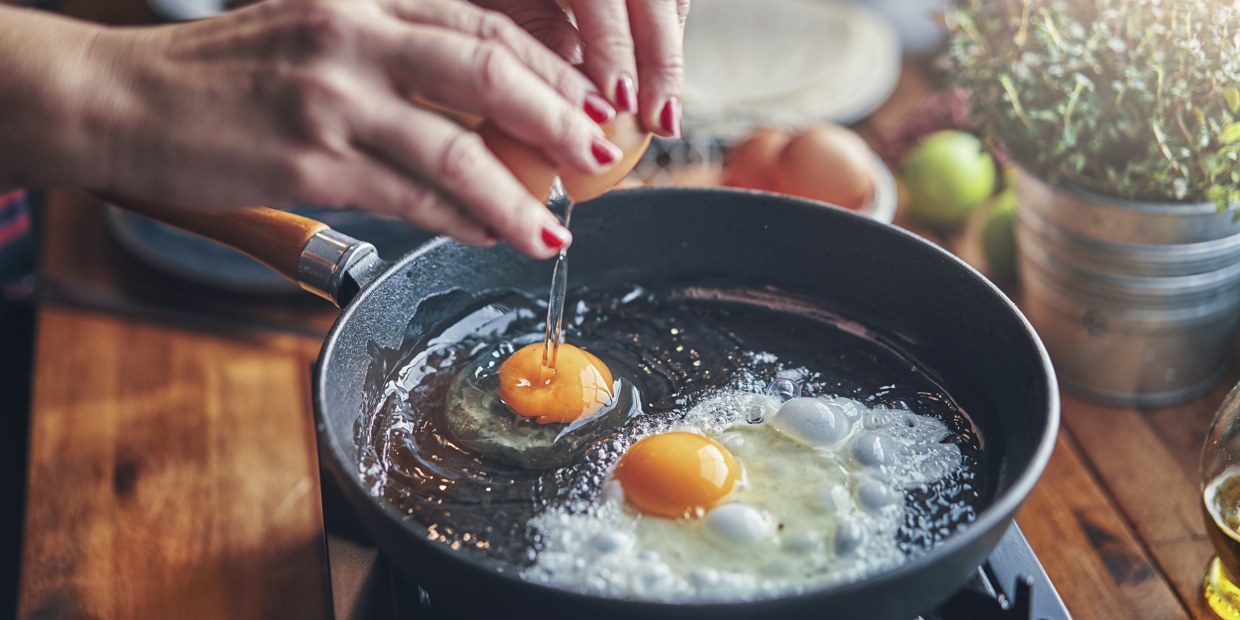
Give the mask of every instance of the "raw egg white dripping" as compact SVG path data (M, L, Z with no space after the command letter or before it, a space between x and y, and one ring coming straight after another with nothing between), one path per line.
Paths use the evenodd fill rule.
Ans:
M901 409L871 408L851 398L794 396L800 387L782 378L764 393L726 392L698 403L676 427L638 439L621 457L599 500L555 507L532 519L530 525L541 534L543 545L535 562L522 573L528 579L593 594L665 601L711 601L752 599L799 592L861 577L900 564L905 558L896 536L905 516L904 491L936 480L963 466L958 446L942 442L950 435L942 422ZM726 460L730 472L727 493L701 495L704 480Z

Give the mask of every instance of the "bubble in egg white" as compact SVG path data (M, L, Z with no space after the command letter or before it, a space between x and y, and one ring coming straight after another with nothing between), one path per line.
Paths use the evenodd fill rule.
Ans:
M817 398L798 397L785 402L769 423L780 432L799 442L810 446L827 445L839 442L851 432L852 427L847 417Z
M589 541L590 548L599 553L606 554L622 551L626 552L633 548L634 540L633 535L627 532L613 530L599 533L593 536Z
M844 556L852 554L863 544L866 534L864 529L858 521L848 517L843 517L837 524L834 539L835 553Z
M750 424L758 424L764 422L767 416L766 408L760 404L751 404L746 409L745 421Z
M869 479L858 483L856 489L857 500L863 508L872 511L880 510L888 506L894 505L902 499L902 494L897 491L886 483L877 480Z
M769 394L784 402L801 396L801 387L799 383L787 377L781 377L776 379L769 385L767 390Z
M750 406L750 414L755 416L757 412L761 412L761 423L770 419L777 413L782 401L775 397L769 395L753 394L748 399Z
M726 545L749 546L770 539L775 533L775 522L770 516L751 506L740 503L727 503L714 508L705 515L702 526L712 539Z
M863 405L855 400L842 397L823 398L823 400L826 404L839 412L849 419L850 423L856 423L870 410Z
M896 458L897 444L891 436L877 431L867 431L857 436L853 443L852 453L854 458L860 463L868 467L880 467L892 464Z

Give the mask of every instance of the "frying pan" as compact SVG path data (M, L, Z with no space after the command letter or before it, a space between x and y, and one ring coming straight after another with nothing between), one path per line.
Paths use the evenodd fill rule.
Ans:
M983 437L988 488L975 521L904 565L862 580L798 595L740 603L675 604L606 599L537 585L494 570L477 559L428 540L426 528L368 493L360 483L353 429L369 395L382 388L383 373L374 352L397 349L410 333L454 316L472 296L513 289L543 295L547 289L551 264L527 259L506 246L470 248L445 239L435 240L392 263L381 261L371 246L294 215L259 208L225 215L179 212L139 205L137 210L232 245L344 308L323 346L313 381L321 464L333 477L391 564L428 594L434 606L465 617L612 618L830 618L845 619L908 618L936 606L958 589L998 542L1050 457L1058 423L1058 392L1050 362L1040 340L1014 305L994 286L954 256L915 235L833 206L758 192L664 188L615 191L577 207L571 260L574 281L600 289L667 282L724 281L735 287L777 289L859 323L899 348L936 379L972 418Z

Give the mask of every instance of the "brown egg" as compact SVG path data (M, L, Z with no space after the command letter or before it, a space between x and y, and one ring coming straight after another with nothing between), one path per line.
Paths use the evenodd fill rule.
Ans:
M872 195L874 188L872 169L873 154L862 138L855 133L840 126L823 124L810 127L792 139L779 155L777 165L771 177L772 189L778 192L818 200L854 210L863 208Z
M492 153L503 163L534 197L545 202L556 173L555 165L539 150L510 136L491 123L487 122L475 129Z
M513 173L532 195L543 201L547 199L552 183L558 172L567 193L578 202L589 200L611 189L631 171L650 143L651 135L643 129L633 114L620 114L613 122L604 128L605 135L624 153L619 162L601 173L593 175L570 170L558 171L555 165L538 149L512 138L488 121L476 130L489 148Z
M721 180L722 185L732 187L772 191L771 176L775 169L779 155L793 137L787 130L775 128L761 128L754 131L728 151Z
M653 135L644 130L636 116L629 113L620 113L613 122L604 127L605 136L623 152L621 161L599 174L592 175L570 170L561 171L560 177L566 191L575 201L582 202L598 196L612 188L630 173L650 144Z

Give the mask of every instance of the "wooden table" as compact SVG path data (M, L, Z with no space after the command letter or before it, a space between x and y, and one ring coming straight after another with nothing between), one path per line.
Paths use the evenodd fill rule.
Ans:
M22 618L104 617L167 618L331 617L310 396L310 365L336 310L308 296L277 301L218 299L206 291L159 274L124 254L104 233L98 206L80 194L58 193L49 207L44 248L43 302L39 310L20 610ZM1218 402L1240 376L1234 373L1208 395L1179 406L1145 410L1105 407L1063 396L1063 423L1055 455L1017 519L1071 611L1079 618L1211 618L1200 597L1200 580L1210 552L1201 517L1197 463L1201 442ZM144 14L99 14L93 3L69 1L88 16L142 22ZM875 120L908 113L916 99L897 95Z
M313 420L309 398L310 366L319 349L319 333L337 311L311 297L264 304L252 299L246 312L193 311L211 304L207 293L154 272L128 257L105 235L100 207L82 195L58 194L48 210L43 280L50 299L39 308L20 612L26 618L331 618ZM283 333L270 328L280 317L297 328Z

